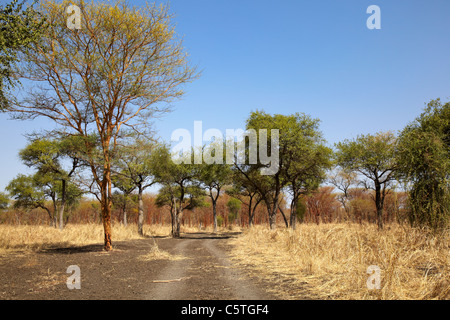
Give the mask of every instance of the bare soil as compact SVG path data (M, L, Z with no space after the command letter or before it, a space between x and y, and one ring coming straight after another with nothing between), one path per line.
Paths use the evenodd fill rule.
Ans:
M213 234L207 233L192 233L184 235L179 239L167 237L136 240L113 243L113 250L105 253L101 244L78 247L56 248L30 253L17 253L0 256L0 300L7 300L139 300L276 300L281 298L272 292L272 286L281 284L270 283L233 264L229 257L229 253L232 248L228 241L232 237L236 237L236 233ZM81 271L81 289L69 290L66 284L67 279L71 274L65 273L70 265L78 265ZM158 247L174 256L182 256L183 259L147 260L141 259L155 247L155 242ZM294 290L287 285L286 290Z

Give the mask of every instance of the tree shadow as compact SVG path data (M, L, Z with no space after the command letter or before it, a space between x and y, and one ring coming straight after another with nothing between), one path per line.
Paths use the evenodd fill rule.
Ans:
M235 232L217 233L197 232L193 233L182 233L180 237L177 239L227 239L236 237L242 233L240 232Z
M147 239L161 239L168 238L171 236L167 235L157 235L153 236L150 234L146 234L142 236L144 237L142 238Z
M100 252L104 252L104 246L101 244L94 244L90 245L78 246L60 247L56 247L44 248L38 251L38 253L43 254L72 254L83 253Z

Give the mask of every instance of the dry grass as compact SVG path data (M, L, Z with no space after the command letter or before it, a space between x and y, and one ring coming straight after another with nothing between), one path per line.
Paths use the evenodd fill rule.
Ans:
M82 225L69 225L62 231L53 227L47 226L22 226L0 225L0 254L5 254L18 251L36 251L49 248L61 247L80 246L95 244L102 244L104 237L102 225L96 224L84 224ZM137 234L137 225L130 225L126 227L120 224L115 224L112 229L113 245L115 241L122 241L129 240L140 239L143 238ZM167 236L170 232L170 227L164 226L144 226L144 234L150 236Z
M89 224L67 225L62 231L56 228L49 226L24 225L18 226L0 224L0 254L5 254L20 251L38 251L44 249L59 247L82 246L96 244L102 244L104 240L103 226L100 224ZM127 226L118 223L113 225L112 230L113 248L115 241L123 241L143 238L137 234L137 227L134 223ZM160 237L169 236L171 232L171 225L144 225L144 236ZM198 228L182 227L182 232L200 232ZM212 227L200 230L203 232L212 231Z
M450 299L450 262L449 258L450 238L448 231L438 235L422 230L396 225L387 226L385 230L379 231L375 225L337 224L307 225L302 224L294 231L281 228L272 232L266 227L259 226L246 231L242 236L230 241L234 245L233 260L251 270L256 274L271 279L282 278L307 289L313 297L327 299ZM368 279L367 268L373 264L381 268L381 288L377 290L369 290L366 283ZM298 296L285 294L283 298L297 298Z
M137 260L144 261L165 260L175 261L180 260L187 259L183 256L177 255L173 255L166 251L162 250L155 244L147 254L139 256Z

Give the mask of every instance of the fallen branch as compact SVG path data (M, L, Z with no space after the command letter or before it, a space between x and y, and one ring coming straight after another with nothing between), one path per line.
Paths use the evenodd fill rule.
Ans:
M183 280L191 278L192 277L186 277L177 279L165 280L157 280L151 281L154 283L166 283L175 282L179 282Z

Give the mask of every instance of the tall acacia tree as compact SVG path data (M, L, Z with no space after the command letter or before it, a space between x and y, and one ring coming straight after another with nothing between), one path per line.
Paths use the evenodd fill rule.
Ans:
M247 129L257 130L259 155L258 163L247 165L235 165L235 167L258 192L265 204L268 211L270 228L274 229L276 225L276 215L280 208L283 192L287 187L292 193L290 225L294 228L296 219L296 205L301 194L305 194L317 188L320 182L325 179L325 169L330 167L331 150L324 145L324 141L319 130L319 120L304 114L298 113L290 115L283 115L279 114L271 115L261 111L252 112L247 122ZM261 162L261 151L273 152L276 148L278 155L278 170L270 175L264 175L258 174L259 168L263 166ZM265 147L261 143L260 136L261 130L267 130L269 140L267 144L267 150L261 150ZM271 141L269 132L273 132L278 131L278 141ZM289 225L282 211L287 226ZM276 143L275 148L272 144Z
M137 131L145 131L149 118L169 111L167 103L184 95L181 86L197 77L195 68L190 67L181 42L177 38L167 6L147 5L141 8L132 7L125 1L119 1L113 5L107 2L78 2L81 12L81 30L67 28L67 15L65 11L72 1L59 2L48 0L42 2L41 11L51 26L40 41L22 51L20 68L17 72L18 77L31 81L36 85L25 88L19 100L8 108L15 118L32 119L45 116L60 125L60 131L65 134L72 133L88 138L95 134L99 140L100 160L95 156L97 148L86 139L86 156L95 182L99 188L104 235L105 250L111 250L111 214L112 198L111 165L124 127Z
M300 197L317 190L326 177L326 170L331 168L331 162L332 150L325 145L325 142L319 129L319 119L314 119L307 115L299 113L284 117L282 128L280 131L280 139L282 148L283 163L282 172L287 182L287 188L290 193L290 215L289 224L292 229L295 229L298 214L297 214Z
M345 170L355 172L360 176L359 181L366 189L372 189L375 193L374 199L377 215L377 221L379 229L383 229L383 214L384 202L386 195L389 191L389 187L392 181L395 180L395 175L398 169L398 166L395 159L397 139L393 133L389 132L380 132L374 135L360 135L354 140L346 140L336 144L337 151L335 155L338 165Z

